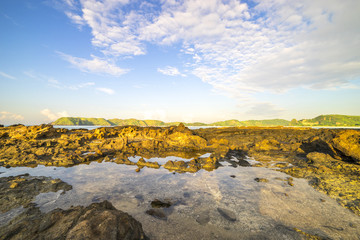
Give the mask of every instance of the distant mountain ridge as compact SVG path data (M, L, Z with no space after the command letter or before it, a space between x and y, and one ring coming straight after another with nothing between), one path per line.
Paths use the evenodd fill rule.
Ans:
M321 115L311 119L306 119L298 120L294 119L290 121L282 119L253 120L240 121L235 119L223 121L216 122L208 124L199 122L189 123L183 123L184 125L189 126L232 126L236 127L247 126L294 126L360 126L360 116L337 115L336 114L332 115ZM111 119L107 120L103 118L93 118L71 117L63 117L58 119L51 124L56 125L60 125L79 126L83 125L96 126L123 126L127 125L144 126L166 126L177 125L182 122L168 122L168 123L158 120L141 120L130 118L132 119Z
M356 116L340 115L334 114L332 115L321 115L311 119L303 119L298 121L295 119L291 120L290 125L293 126L360 126L360 116Z

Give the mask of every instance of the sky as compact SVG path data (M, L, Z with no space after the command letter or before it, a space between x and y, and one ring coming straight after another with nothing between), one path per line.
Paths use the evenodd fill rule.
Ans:
M282 118L287 120L310 118L323 114L360 115L360 0L354 0L190 0L34 0L0 0L0 124L34 124L49 123L60 117L86 117L154 119L165 121L203 122L207 123L231 119L241 120Z

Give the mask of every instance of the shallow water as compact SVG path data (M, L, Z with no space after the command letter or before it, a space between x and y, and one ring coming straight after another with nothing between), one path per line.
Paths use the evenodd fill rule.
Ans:
M39 166L35 168L20 167L7 169L0 167L0 177L29 173L34 176L48 176L59 178L73 186L73 189L64 194L56 193L43 193L37 196L35 201L42 211L50 211L58 207L66 209L73 205L87 205L105 200L109 200L118 209L128 213L141 222L145 233L152 239L302 239L300 235L292 229L297 228L307 233L316 234L334 239L360 239L360 218L338 204L334 200L323 194L316 191L303 179L294 179L294 185L290 186L287 181L290 176L274 170L255 167L234 167L226 162L222 162L223 166L212 172L202 170L196 173L173 173L163 168L158 169L144 168L139 172L135 172L136 166L121 165L109 162L93 162L88 165L83 164L68 168ZM151 208L151 202L155 199L174 203L170 208L159 210L167 216L166 220L159 219L144 213ZM230 221L220 213L218 208L229 210L237 221ZM265 178L269 182L256 182L254 178ZM150 160L161 162L166 160L157 158ZM184 160L176 157L167 157L173 160ZM139 158L134 156L133 161Z

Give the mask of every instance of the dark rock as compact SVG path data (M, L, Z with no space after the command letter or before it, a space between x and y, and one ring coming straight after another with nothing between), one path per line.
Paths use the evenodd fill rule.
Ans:
M143 195L139 194L134 196L136 197L135 198L141 202L145 201L144 200L144 199Z
M217 208L218 211L221 215L222 216L226 219L230 221L236 221L236 217L235 213L229 210L222 208Z
M230 175L230 177L235 178L237 176L233 175Z
M152 208L168 208L173 205L172 204L171 202L167 200L161 201L157 199L156 199L152 201L151 204Z
M269 182L268 179L262 178L255 178L254 180L257 182L265 182L265 183Z
M87 207L79 206L71 208L67 210L57 209L45 214L40 212L39 208L30 208L15 218L7 225L0 228L0 239L89 239L147 239L142 229L142 225L128 214L114 208L110 202L105 201L100 203L94 203Z
M159 219L163 220L167 220L167 216L164 211L163 209L150 209L146 211L147 214Z
M190 197L190 193L188 192L184 192L183 195L185 198L189 198Z
M208 212L204 212L200 213L196 219L196 220L200 225L204 225L208 223L210 221L210 217Z

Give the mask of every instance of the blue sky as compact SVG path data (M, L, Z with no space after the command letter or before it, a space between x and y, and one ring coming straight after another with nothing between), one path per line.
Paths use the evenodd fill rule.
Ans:
M47 0L43 1L1 0L0 5L0 85L0 123L5 124L21 123L28 124L48 123L62 116L153 119L166 121L209 122L231 119L245 120L249 119L292 118L311 118L321 114L337 114L360 115L360 14L360 2L356 0L283 1L279 0L254 1L224 0L141 1L117 0Z

